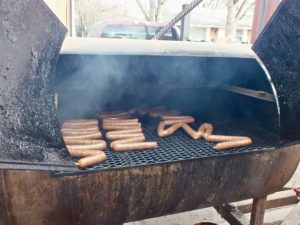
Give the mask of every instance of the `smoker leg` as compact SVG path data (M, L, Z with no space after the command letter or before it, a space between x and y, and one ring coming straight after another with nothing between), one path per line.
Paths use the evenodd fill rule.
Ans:
M215 206L215 208L217 211L229 224L234 225L249 225L249 219L246 218L244 214L243 214L235 207L229 204L224 204L220 206Z
M264 216L265 210L266 200L267 196L260 198L254 198L253 201L251 215L250 225L263 225Z

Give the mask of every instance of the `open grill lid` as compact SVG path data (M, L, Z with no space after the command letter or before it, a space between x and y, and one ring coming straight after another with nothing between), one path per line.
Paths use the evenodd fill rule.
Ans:
M280 112L280 131L282 138L289 140L299 140L300 134L300 69L300 1L296 0L283 0L274 14L254 44L253 49L263 62L269 72L277 92Z
M14 0L0 2L0 13L1 17L0 24L0 63L0 168L40 169L55 170L59 169L68 170L76 169L67 153L60 133L59 126L54 105L54 88L53 84L55 73L55 68L60 48L66 32L65 28L48 8L42 0L28 0L24 1Z

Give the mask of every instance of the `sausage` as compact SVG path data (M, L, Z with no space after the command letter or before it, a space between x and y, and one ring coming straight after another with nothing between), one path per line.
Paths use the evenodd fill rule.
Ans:
M183 130L190 136L195 140L202 138L203 134L204 133L197 131L199 132L197 132L187 124L185 123L183 123L182 126Z
M252 139L247 137L246 137L243 139L232 141L222 142L215 145L214 148L214 149L218 151L225 150L233 148L237 148L247 146L252 144Z
M171 125L175 123L191 123L195 122L195 119L192 117L188 117L186 118L178 119L174 119L164 120L165 125Z
M67 145L68 150L76 150L74 151L79 150L104 150L106 146L106 144L104 145L101 143L97 144L93 144L81 145Z
M85 129L94 128L98 128L98 125L94 124L89 125L91 124L63 124L62 127L62 129L66 129L64 128L71 129Z
M136 129L141 128L141 124L140 123L135 125L129 125L131 126L127 125L126 126L120 125L115 125L105 124L102 126L104 130L123 130Z
M139 136L128 138L117 140L111 142L110 146L113 150L114 146L114 144L121 143L119 144L124 143L122 144L127 143L131 143L144 142L146 139L144 135L140 135L142 136Z
M74 139L68 140L64 139L65 144L68 145L98 145L102 148L100 149L105 149L106 147L106 142L103 140L93 140L85 139L79 140L81 139L76 139L72 140Z
M69 131L61 130L62 134L68 136L78 135L91 134L96 132L100 130L99 129L97 130L71 130Z
M247 137L243 136L233 136L217 135L210 135L208 136L204 136L204 139L209 142L223 142L232 141L244 139Z
M78 167L82 168L94 165L104 161L108 158L107 157L105 153L106 152L100 151L100 153L96 155L90 156L89 156L82 158L75 163Z
M70 132L85 131L91 131L95 132L99 131L99 127L97 126L98 127L83 128L63 128L62 127L61 132Z
M74 126L78 125L80 126L81 125L98 125L98 120L92 119L94 120L72 120L66 121L62 124L71 125L76 125Z
M79 135L65 136L63 137L65 141L66 140L82 139L95 139L103 137L101 136L103 135L99 132L94 132L96 133L86 134Z
M165 129L165 125L164 121L161 121L158 126L157 129L157 133L159 137L166 137L172 135L175 131L181 127L182 123L176 123L170 126L169 128Z
M145 136L141 133L123 133L119 134L106 134L106 138L109 140L117 140L127 138L135 137L140 136Z
M198 130L199 133L200 131L201 135L202 133L204 137L210 136L213 132L213 125L209 123L205 123L201 124Z
M88 149L80 150L68 149L69 154L73 157L77 157L79 158L87 156L96 155L100 153L102 151L98 150L94 150Z
M162 116L162 120L178 120L190 118L192 116Z
M142 128L139 128L135 129L123 130L119 130L111 131L107 132L106 135L109 134L113 134L111 135L115 134L119 134L130 133L142 133Z
M138 125L141 123L133 121L125 122L116 121L114 122L104 122L103 121L102 126L111 125L116 125L129 126Z
M106 123L113 122L111 123L116 122L122 123L125 122L139 122L139 120L135 118L136 119L125 119L111 118L106 118L101 121L104 123Z
M154 149L158 147L157 142L140 142L136 143L117 143L113 145L113 150L118 151L124 151L139 150Z

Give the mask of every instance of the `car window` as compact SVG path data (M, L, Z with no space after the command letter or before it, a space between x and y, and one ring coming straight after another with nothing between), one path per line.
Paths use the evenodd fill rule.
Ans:
M104 29L102 35L101 33L101 37L106 38L111 38L130 39L152 39L154 35L158 32L161 27L150 26L134 25L107 25ZM170 30L168 33L164 35L163 39L166 40L172 40L172 34Z

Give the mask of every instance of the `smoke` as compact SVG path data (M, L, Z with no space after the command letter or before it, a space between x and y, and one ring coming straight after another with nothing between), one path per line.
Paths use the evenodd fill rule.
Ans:
M224 118L226 114L237 115L232 111L240 111L241 116L246 113L245 106L250 107L243 97L238 106L232 98L233 95L218 89L219 85L229 84L271 92L270 85L262 70L254 59L238 58L204 57L182 56L149 56L127 55L61 55L57 71L56 87L59 97L59 116L61 120L68 118L97 117L100 111L119 110L126 110L141 106L151 107L163 105L171 109L177 109L188 114L196 114L206 118L208 114L216 113L219 118Z

